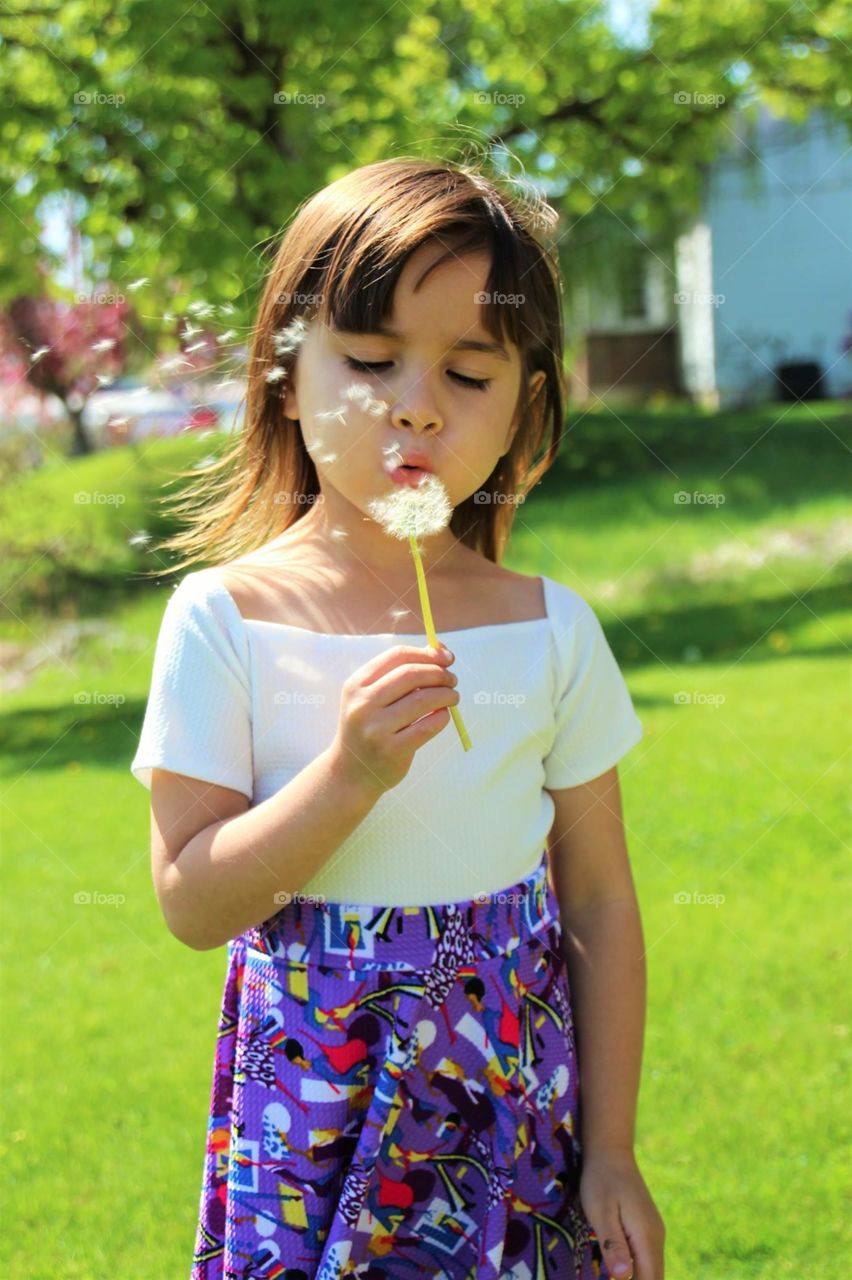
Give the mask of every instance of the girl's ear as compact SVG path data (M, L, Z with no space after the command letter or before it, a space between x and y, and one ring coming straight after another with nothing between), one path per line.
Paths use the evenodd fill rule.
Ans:
M286 377L286 387L283 406L283 412L284 416L290 419L298 420L300 416L295 385L295 367L293 367Z

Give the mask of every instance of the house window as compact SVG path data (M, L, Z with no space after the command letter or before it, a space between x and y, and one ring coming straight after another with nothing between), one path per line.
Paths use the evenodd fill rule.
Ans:
M619 303L622 319L647 319L647 307L645 274L646 260L642 247L637 245L626 255L619 274Z

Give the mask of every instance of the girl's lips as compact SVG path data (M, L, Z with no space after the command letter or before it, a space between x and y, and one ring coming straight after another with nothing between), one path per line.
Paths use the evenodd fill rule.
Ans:
M429 475L430 473L421 468L407 468L402 466L398 466L389 473L391 478L395 484L406 484L413 487L419 486L425 476Z

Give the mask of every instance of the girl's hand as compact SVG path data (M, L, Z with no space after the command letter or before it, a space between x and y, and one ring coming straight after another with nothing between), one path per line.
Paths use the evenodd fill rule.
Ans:
M455 658L449 651L400 645L383 652L353 672L342 685L340 717L333 749L350 777L369 791L381 793L397 785L407 774L417 749L436 736L450 721L449 705L459 702L457 678L447 667Z
M665 1226L641 1174L632 1152L591 1151L584 1155L579 1190L583 1209L599 1240L608 1275L617 1280L663 1280Z

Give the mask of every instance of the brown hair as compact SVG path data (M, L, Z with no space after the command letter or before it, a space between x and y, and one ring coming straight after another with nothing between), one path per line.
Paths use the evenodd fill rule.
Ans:
M369 331L386 319L397 280L408 257L428 239L449 246L433 267L455 253L490 250L491 267L486 289L492 299L483 305L483 324L496 340L508 339L519 348L523 370L518 405L525 405L513 442L479 490L491 496L484 502L473 494L455 508L449 527L458 539L498 564L513 524L516 502L526 496L555 460L562 434L567 381L563 364L562 291L556 254L541 243L536 233L555 224L557 213L535 192L504 191L477 166L399 157L365 165L334 181L303 203L283 237L265 284L250 345L244 426L230 451L181 474L194 482L176 505L176 514L189 517L189 527L160 543L158 549L189 552L181 562L153 572L177 572L212 556L221 564L260 547L302 518L321 491L314 463L306 449L299 423L282 415L283 384L296 359L297 349L279 337L299 316L350 330ZM547 375L532 403L528 403L530 375L540 369ZM269 381L266 376L276 367L284 371ZM191 491L202 496L201 504L192 504Z

